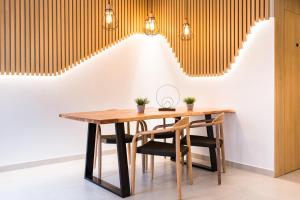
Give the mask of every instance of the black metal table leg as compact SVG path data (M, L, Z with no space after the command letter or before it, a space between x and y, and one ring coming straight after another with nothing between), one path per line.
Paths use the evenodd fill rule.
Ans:
M124 198L130 196L130 191L129 176L128 171L127 156L125 140L125 136L124 123L116 123L115 126L117 138L117 142L118 162L119 170L120 188L94 176L93 175L94 156L95 150L96 127L96 124L89 123L88 127L87 146L86 158L85 171L85 179L119 196Z
M214 171L218 170L217 169L217 161L215 148L211 147L210 146L209 150L211 166L211 170ZM214 133L213 128L212 126L208 126L207 128L206 126L207 132L207 136L212 139L214 138ZM207 114L206 116L205 114L205 119L207 120L211 120L212 118L211 114Z
M115 126L116 133L117 139L117 148L118 158L119 172L120 182L120 186L122 197L126 197L130 196L130 189L129 176L128 169L127 154L126 147L125 136L124 123L116 123Z

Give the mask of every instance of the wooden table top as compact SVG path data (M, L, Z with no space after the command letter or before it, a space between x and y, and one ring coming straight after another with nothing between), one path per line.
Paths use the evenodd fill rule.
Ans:
M72 113L60 114L59 117L80 121L91 123L100 124L118 123L132 121L146 120L153 119L170 118L188 116L199 116L207 114L216 114L224 112L225 113L234 113L235 111L231 109L204 108L196 108L192 111L187 111L185 107L176 108L176 111L160 111L156 108L147 108L144 114L137 113L136 109L113 109L100 111L84 112Z

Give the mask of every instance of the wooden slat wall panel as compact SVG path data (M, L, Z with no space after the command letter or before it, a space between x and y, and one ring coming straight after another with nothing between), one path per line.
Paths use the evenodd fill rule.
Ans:
M57 75L86 59L134 33L143 33L144 27L144 20L148 13L147 0L112 0L112 4L119 21L119 27L112 31L103 31L102 26L102 19L106 4L105 0L0 0L0 74L20 74ZM221 75L227 71L241 47L252 25L257 21L269 18L270 0L208 0L204 1L194 0L189 0L189 20L192 27L193 35L192 40L183 42L180 38L183 21L184 0L154 0L154 13L158 22L160 33L166 37L179 61L184 72L191 76L198 76Z
M156 0L156 9L160 10L156 16L159 22L160 33L166 37L179 61L184 72L190 76L205 76L222 75L230 68L230 64L234 62L234 60L247 37L251 27L255 22L260 20L269 19L269 0L209 0L203 1L189 0L189 20L192 28L193 34L192 40L185 42L181 41L179 36L182 31L184 0Z

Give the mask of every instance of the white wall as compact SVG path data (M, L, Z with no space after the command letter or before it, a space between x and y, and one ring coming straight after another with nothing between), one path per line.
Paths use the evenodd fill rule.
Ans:
M87 124L58 118L58 114L64 112L88 111L112 108L135 108L133 99L138 96L150 97L151 102L150 106L157 106L155 102L155 92L158 87L167 83L176 85L182 96L196 96L198 107L219 107L232 108L236 110L236 114L227 115L225 128L227 155L227 159L236 162L273 170L274 99L274 20L258 23L253 29L231 70L225 75L221 77L199 78L189 78L182 73L176 60L164 38L160 36L150 37L143 35L135 35L77 66L60 76L55 77L25 76L0 76L0 166L17 163L85 153Z

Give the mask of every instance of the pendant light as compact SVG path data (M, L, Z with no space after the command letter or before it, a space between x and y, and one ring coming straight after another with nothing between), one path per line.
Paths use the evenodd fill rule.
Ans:
M192 38L192 34L191 27L188 21L188 0L185 0L184 7L184 22L182 28L181 39L187 41L185 40L190 40Z
M145 25L144 30L145 34L150 35L154 35L158 34L159 28L158 30L158 25L153 12L153 0L151 0L151 5L149 6L149 0L147 0L147 5L148 15L145 21ZM148 8L149 8L150 6L150 13Z
M118 20L113 10L112 5L110 0L107 0L106 7L105 6L105 11L104 15L102 19L102 23L103 29L108 30L113 30L117 28L118 26Z

